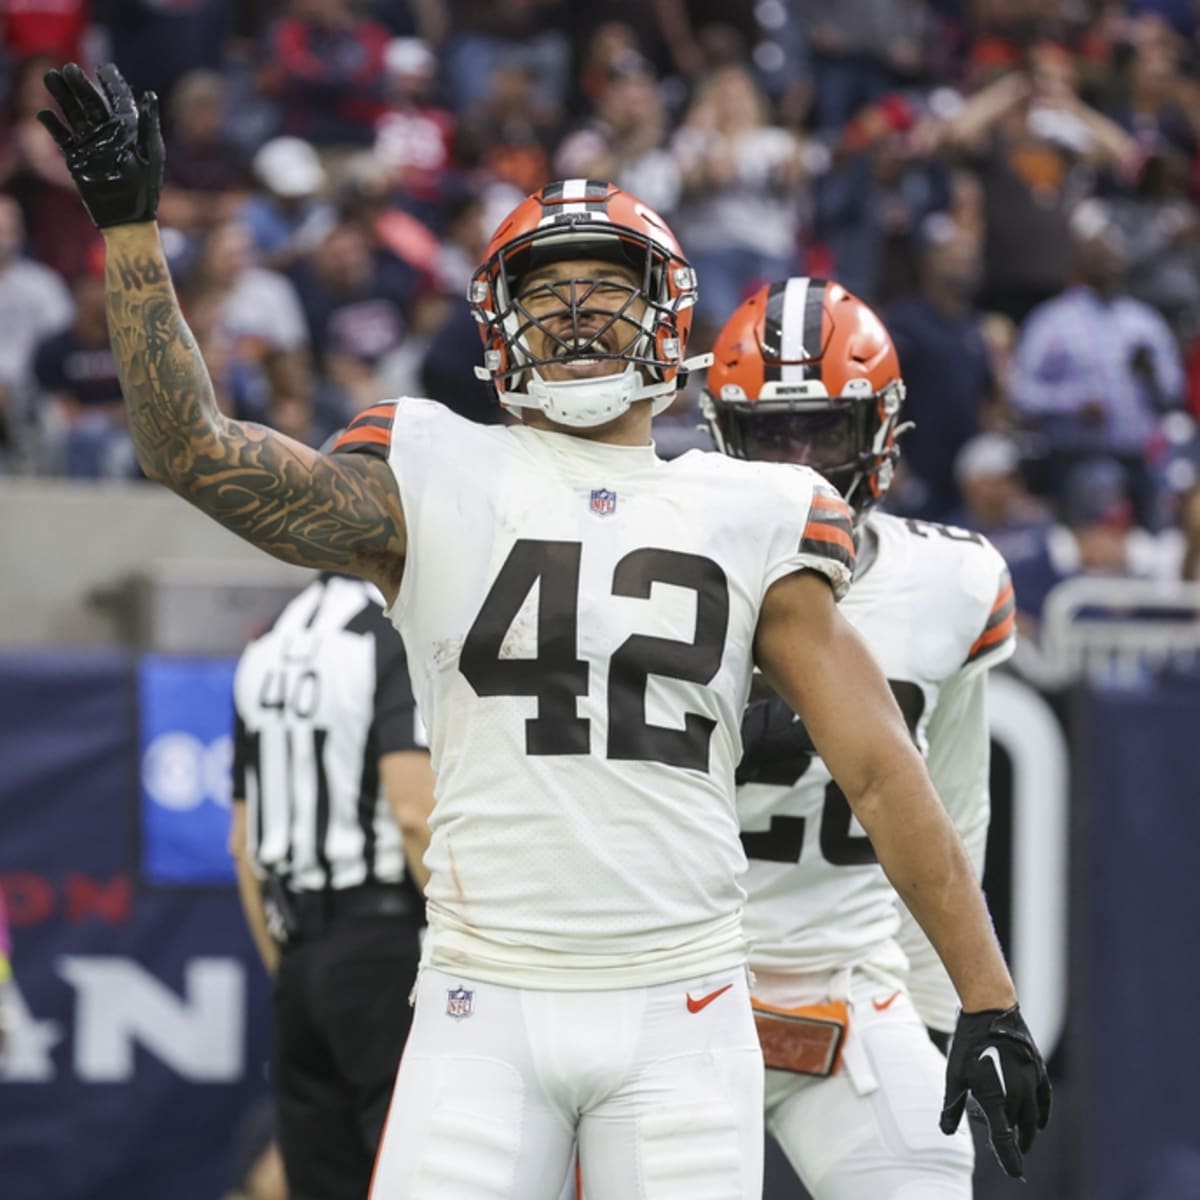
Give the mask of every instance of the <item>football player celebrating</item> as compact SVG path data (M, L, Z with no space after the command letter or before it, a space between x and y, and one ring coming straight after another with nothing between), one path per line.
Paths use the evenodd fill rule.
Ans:
M767 1064L766 1123L815 1200L968 1199L972 1193L973 1150L953 1072L938 1134L943 1060L925 1030L953 1031L958 999L929 942L900 908L870 840L854 827L851 807L804 724L771 688L757 683L743 725L744 756L738 771L738 807L748 859L746 927L755 982L753 1001ZM892 479L904 390L893 340L872 310L836 283L804 277L764 287L735 311L718 336L702 402L715 442L723 453L748 460L805 464L833 482L854 513L855 579L840 609L874 654L978 874L982 871L989 812L986 683L988 669L1012 654L1015 636L1013 589L1002 557L978 533L881 514L876 509ZM1034 1086L1021 1102L1019 1140L993 1119L992 1136L1001 1163L1010 1174L1021 1174L1021 1154L1048 1110L1049 1087L1018 1011L973 1013L968 1000L958 1035L978 1058L975 1032L989 1025L1023 1048Z
M651 415L670 404L683 367L696 281L671 232L653 212L613 186L575 179L545 187L502 222L469 289L489 376L520 425L476 427L430 401L404 399L365 410L326 456L260 426L225 419L175 299L154 220L164 158L153 96L136 102L115 68L101 67L98 88L73 64L46 78L65 120L44 116L106 241L108 315L134 441L145 472L265 550L296 564L358 573L378 585L403 636L439 782L427 863L429 928L412 1025L373 1179L374 1199L534 1200L557 1196L577 1136L591 1200L707 1195L722 1200L758 1200L762 1183L762 1061L750 1008L741 925L743 859L733 801L741 718L755 661L796 708L971 1010L1010 1010L1017 1000L968 859L938 800L882 674L835 604L853 567L849 509L812 471L695 454L664 463L653 453ZM1015 1106L1028 1098L1005 1031L986 1027L957 1077L962 1090L995 1088L1000 1066Z

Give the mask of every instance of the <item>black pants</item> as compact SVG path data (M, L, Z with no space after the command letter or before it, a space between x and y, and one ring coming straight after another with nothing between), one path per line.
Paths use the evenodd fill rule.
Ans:
M274 1078L279 1120L279 1139L292 1200L365 1200L399 1061L412 1019L408 998L415 979L419 955L417 917L388 915L336 919L319 932L284 946L275 985Z

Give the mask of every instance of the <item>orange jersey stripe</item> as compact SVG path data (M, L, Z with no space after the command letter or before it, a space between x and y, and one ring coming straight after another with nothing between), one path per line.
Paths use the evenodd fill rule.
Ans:
M389 419L394 419L395 401L384 401L376 404L355 415L352 425L361 418L370 417L377 417Z
M333 453L348 447L364 443L369 443L387 447L390 443L390 430L365 425L357 427L352 426L338 438L333 447Z
M813 540L837 545L841 547L853 556L855 552L853 540L846 531L829 523L818 520L810 520L803 531L803 540Z
M999 593L991 611L993 615L1004 606L1008 601L1013 600L1015 595L1013 586L1010 581Z
M969 657L973 657L981 651L1007 638L1013 631L1015 627L1015 611L998 624L984 632L971 648Z

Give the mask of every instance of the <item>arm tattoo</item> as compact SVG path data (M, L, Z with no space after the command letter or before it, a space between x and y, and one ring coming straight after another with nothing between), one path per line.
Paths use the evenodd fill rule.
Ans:
M350 456L325 456L264 426L229 420L219 413L204 360L178 306L164 261L158 254L134 253L109 245L106 274L107 306L111 341L126 402L129 427L143 469L239 535L280 558L307 567L350 570L381 582L398 582L405 546L403 518L394 482L384 461Z

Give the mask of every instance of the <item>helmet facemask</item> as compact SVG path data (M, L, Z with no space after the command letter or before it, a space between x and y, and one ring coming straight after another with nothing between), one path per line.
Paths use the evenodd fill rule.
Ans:
M695 276L688 264L648 237L630 229L597 231L594 224L584 228L568 225L535 230L511 242L481 267L473 280L470 297L475 317L484 327L486 364L475 372L495 385L506 408L538 408L557 423L590 428L614 420L638 400L650 399L654 415L670 406L679 383L685 338L679 317L694 303ZM602 275L557 277L523 289L522 280L550 263L589 260L612 262L625 269ZM624 364L624 368L602 374L583 372L576 378L547 380L544 368L563 362Z
M879 393L806 401L777 399L712 401L709 397L704 407L718 447L725 454L757 461L784 462L811 467L835 486L859 519L883 498L890 486L899 449L895 438L905 428L898 423L904 392L903 382L896 380Z

